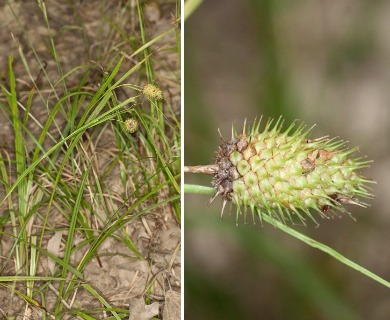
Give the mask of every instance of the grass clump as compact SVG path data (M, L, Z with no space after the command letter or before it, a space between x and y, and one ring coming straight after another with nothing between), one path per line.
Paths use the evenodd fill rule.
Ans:
M144 16L145 7L137 2L135 7L123 0L120 7L110 6L106 1L98 11L103 10L101 28L108 32L100 52L93 52L88 61L74 65L75 61L67 61L59 49L54 34L65 30L52 30L49 10L43 2L39 2L39 12L44 19L47 32L46 51L51 53L45 61L32 43L26 50L20 49L17 59L9 55L7 81L1 84L0 110L3 121L9 125L9 138L1 145L0 168L0 206L2 246L0 300L4 301L0 309L8 316L22 315L43 318L70 318L76 315L83 319L110 317L120 319L128 316L131 299L144 299L148 303L164 301L164 293L168 285L179 290L180 256L180 189L178 183L180 175L180 108L176 101L180 99L180 32L177 27L179 22L180 2L166 3L160 10L172 11L176 21L163 31L145 26L149 22ZM144 95L144 87L149 83L156 83L179 99L158 99ZM124 17L136 23L130 30L120 21ZM138 127L123 130L130 118ZM176 241L167 244L167 231ZM164 77L154 68L164 68ZM26 73L31 82L22 80ZM169 63L162 60L164 55L170 59ZM73 8L75 16L81 12ZM31 65L37 65L38 73Z

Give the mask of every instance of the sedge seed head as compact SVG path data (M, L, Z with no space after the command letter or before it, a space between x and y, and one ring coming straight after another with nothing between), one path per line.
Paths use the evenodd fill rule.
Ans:
M237 218L243 206L245 215L248 208L252 209L252 214L264 212L280 220L285 221L295 215L303 222L308 217L315 221L311 212L316 211L321 217L328 218L338 212L348 212L345 206L351 204L363 207L367 206L361 199L373 197L368 191L368 184L373 182L360 175L359 170L369 166L370 161L362 161L361 157L352 156L358 149L347 149L345 141L324 137L312 140L306 138L311 129L305 130L304 126L293 123L283 133L282 128L283 121L280 117L274 125L271 119L266 124L264 130L260 131L260 121L256 121L251 128L245 129L245 125L241 134L237 134L234 129L231 140L225 140L221 137L222 142L216 153L216 164L218 168L215 172L212 184L216 190L215 197L220 194L224 201L224 207L229 200L237 205Z
M161 100L163 99L163 93L161 89L156 86L152 84L146 84L143 88L143 93L146 97L154 99Z
M124 123L124 127L127 132L131 133L131 134L136 132L138 128L138 121L136 119L132 118L128 118Z

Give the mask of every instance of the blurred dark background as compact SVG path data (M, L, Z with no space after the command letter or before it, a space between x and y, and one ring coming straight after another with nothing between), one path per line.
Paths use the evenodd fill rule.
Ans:
M214 153L219 144L218 127L224 136L229 137L232 122L240 128L245 118L252 121L256 116L273 117L284 116L287 124L298 118L309 126L317 124L310 137L338 136L355 146L375 162L363 174L377 181L373 191L377 197L370 202L371 208L349 207L357 222L347 216L328 220L318 218L319 228L309 221L307 227L295 227L301 232L332 247L354 261L390 281L390 201L389 192L390 170L390 121L390 1L347 0L331 1L292 1L250 0L234 1L214 0L204 2L185 24L185 165L212 164ZM218 199L208 207L209 196L185 195L185 319L390 319L389 289L347 267L329 256L298 241L268 225L235 224L235 210L220 219L221 203ZM185 182L210 186L211 177L185 174Z

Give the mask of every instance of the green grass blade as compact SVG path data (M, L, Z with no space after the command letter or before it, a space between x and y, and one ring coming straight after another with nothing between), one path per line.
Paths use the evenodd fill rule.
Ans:
M111 310L112 311L110 311L117 320L121 320L121 319L118 314L114 311L110 304L92 287L88 284L83 284L82 287L86 289L89 292L96 298L107 308Z

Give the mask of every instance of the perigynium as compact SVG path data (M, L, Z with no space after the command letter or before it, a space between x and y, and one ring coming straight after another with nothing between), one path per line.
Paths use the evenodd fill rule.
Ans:
M317 212L322 218L329 218L340 212L349 213L346 205L357 205L363 207L368 206L362 199L372 197L367 185L374 182L360 175L360 170L368 166L371 162L358 155L358 148L348 148L345 141L335 138L322 137L315 139L307 139L311 128L306 130L303 124L292 123L287 129L282 130L283 119L279 118L274 125L271 119L266 124L264 129L260 130L261 119L248 128L244 125L242 131L239 135L233 127L231 140L226 140L221 136L221 143L216 152L215 165L205 166L199 172L213 174L212 186L217 190L211 201L221 195L223 200L222 214L227 203L232 202L237 206L237 218L242 213L246 216L249 208L253 216L265 213L284 222L288 220L294 221L293 216L297 216L303 224L307 217L315 221L312 212Z

